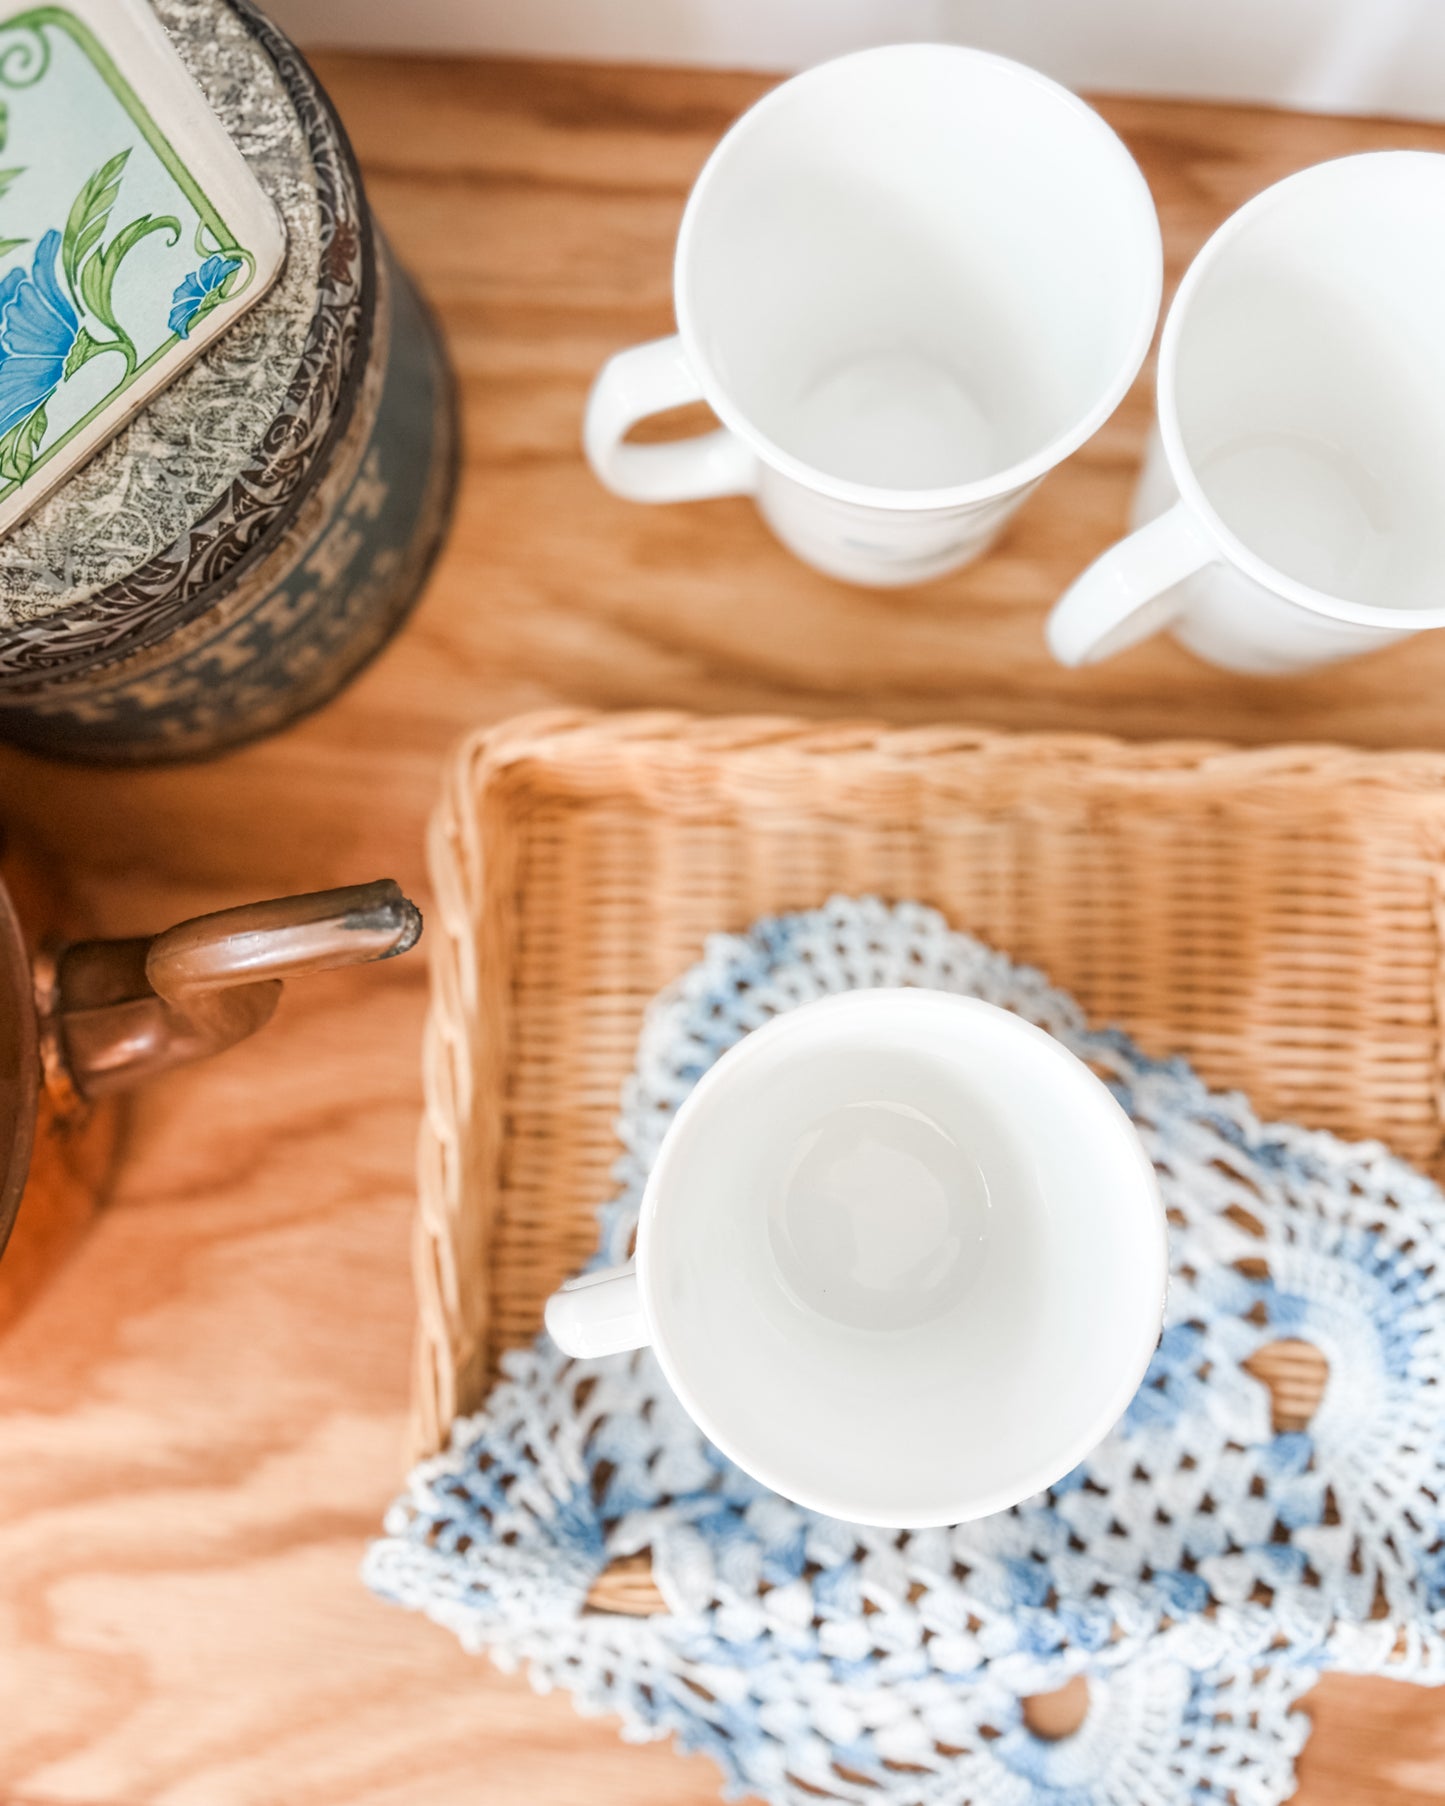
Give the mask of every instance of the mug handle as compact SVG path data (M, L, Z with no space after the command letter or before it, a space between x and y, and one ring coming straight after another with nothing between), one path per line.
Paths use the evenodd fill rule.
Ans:
M1177 584L1218 558L1218 551L1187 505L1181 501L1107 550L1065 591L1050 615L1046 629L1049 647L1058 662L1071 667L1097 662L1134 645L1176 621L1184 611L1184 600L1174 593Z
M548 1299L545 1309L545 1329L563 1353L574 1359L590 1359L647 1346L652 1339L643 1313L634 1260L615 1268L585 1273L568 1281Z
M623 442L628 431L647 416L702 399L702 389L687 359L680 339L677 335L630 348L612 357L601 369L588 398L583 429L584 450L595 475L606 488L625 499L653 504L753 493L756 480L756 460L751 450L726 427L671 443L632 446Z

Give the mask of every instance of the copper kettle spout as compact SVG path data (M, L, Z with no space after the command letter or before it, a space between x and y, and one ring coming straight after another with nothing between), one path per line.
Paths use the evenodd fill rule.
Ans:
M421 914L391 879L241 906L181 923L153 937L76 943L36 963L36 993L46 1080L61 1099L92 1099L120 1090L162 1071L227 1048L265 1024L276 1007L285 978L388 958L407 951L421 935Z

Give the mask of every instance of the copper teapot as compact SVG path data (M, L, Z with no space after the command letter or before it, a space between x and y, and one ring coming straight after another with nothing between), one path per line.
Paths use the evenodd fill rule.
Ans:
M260 1028L273 1014L286 978L393 957L413 947L421 934L421 914L391 879L246 905L186 921L150 938L80 941L30 958L9 890L0 879L0 1253L4 1250L21 1204L39 1121L52 1125L83 1114L87 1105L168 1069L219 1052Z

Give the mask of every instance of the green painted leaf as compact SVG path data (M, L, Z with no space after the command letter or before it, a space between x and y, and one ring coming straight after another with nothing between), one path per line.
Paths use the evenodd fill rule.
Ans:
M31 415L21 438L21 442L27 462L27 469L39 450L46 433L48 425L46 407L43 405Z
M8 141L9 121L9 110L8 103L0 99L0 153L3 153Z
M103 305L100 294L100 283L103 258L99 255L93 255L81 266L79 283L80 299L85 307L104 320Z
M0 169L0 196L4 195L18 178L25 173L25 166Z
M24 236L14 238L0 238L0 259L7 255L10 251L29 242Z
M130 153L128 148L109 159L83 185L70 210L62 241L62 264L73 295L78 295L79 268L83 260L98 244L119 191L121 176Z
M24 420L18 423L0 442L0 475L12 482L22 482L33 465L48 426L46 409L43 404Z
M103 235L107 217L103 214L89 222L80 230L73 242L73 264L76 271L87 256L98 246Z
M168 232L172 247L180 240L181 222L173 216L154 217L145 214L122 228L102 253L91 258L81 272L81 294L86 304L99 319L117 333L122 331L114 316L112 298L113 286L123 260L145 237L156 232Z
M124 349L113 341L97 341L86 327L82 326L64 364L62 380L68 380L93 357L107 351Z

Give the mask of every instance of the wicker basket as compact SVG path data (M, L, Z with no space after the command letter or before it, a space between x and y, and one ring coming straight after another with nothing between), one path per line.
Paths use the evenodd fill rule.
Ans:
M814 906L835 890L920 900L1074 992L1095 1021L1121 1022L1148 1051L1185 1053L1211 1083L1244 1087L1261 1110L1354 1135L1378 1135L1419 1163L1442 1153L1442 852L1445 848L1445 757L1301 746L1242 752L1203 742L1129 745L1101 738L655 715L522 717L464 741L451 763L429 841L436 901L415 1255L419 1302L415 1406L417 1452L440 1447L453 1415L478 1407L504 1350L534 1335L548 1291L591 1253L617 1147L612 1123L647 1001L696 958L706 935L781 909ZM1282 1423L1306 1418L1320 1387L1318 1357L1303 1349L1269 1373ZM603 1602L623 1611L655 1607L644 1566L606 1577Z

